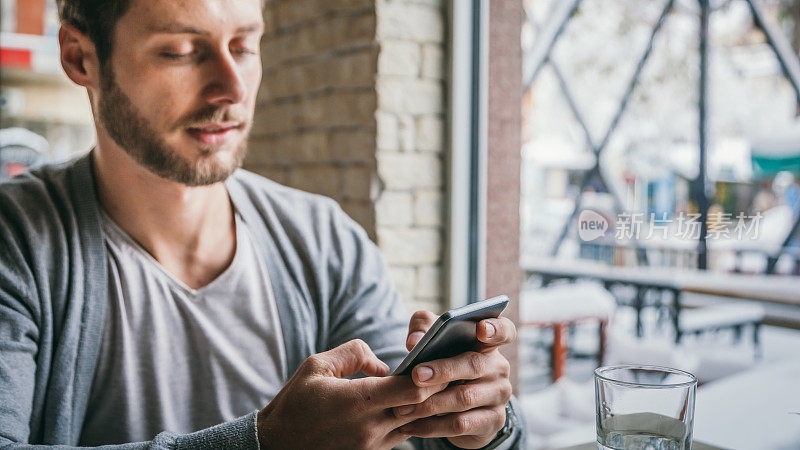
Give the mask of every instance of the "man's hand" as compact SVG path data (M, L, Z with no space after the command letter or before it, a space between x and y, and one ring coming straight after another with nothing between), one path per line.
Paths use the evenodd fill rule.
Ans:
M476 333L481 344L476 350L454 357L420 364L412 370L412 379L418 387L439 386L443 383L453 383L444 390L433 395L423 402L395 408L395 414L399 417L410 417L416 420L400 428L401 433L421 437L446 437L453 445L464 448L480 448L492 441L505 422L505 405L509 401L512 389L509 380L510 364L498 351L499 346L512 342L516 337L516 328L508 318L498 318L478 321ZM426 311L419 311L411 317L406 345L410 351L435 321L438 316Z
M410 435L398 430L401 426L413 420L413 417L399 417L392 413L392 407L423 402L447 386L443 383L427 383L422 387L418 386L408 377L384 377L390 369L375 356L367 344L360 340L353 340L331 350L308 357L294 375L268 406L259 412L257 422L258 438L262 448L305 448L388 449L406 440ZM343 377L363 372L369 377L351 380Z

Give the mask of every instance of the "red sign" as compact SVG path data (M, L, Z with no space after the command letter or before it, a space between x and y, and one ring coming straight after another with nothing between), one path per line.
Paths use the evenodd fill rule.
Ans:
M7 68L17 68L30 69L32 66L32 53L29 49L6 48L0 48L0 67Z

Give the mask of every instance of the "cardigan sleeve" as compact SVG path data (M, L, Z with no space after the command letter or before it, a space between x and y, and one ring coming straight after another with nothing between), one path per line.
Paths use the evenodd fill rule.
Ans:
M36 317L37 313L37 302L35 294L29 290L31 275L18 249L10 244L8 231L0 217L0 447L3 442L27 442L29 435L29 424L33 402L39 334Z
M364 340L379 358L394 369L406 355L405 342L409 317L392 282L387 265L376 246L368 237L362 228L335 205L331 220L332 245L334 249L329 252L329 268L331 288L330 309L330 330L328 338L328 349L333 348L355 338Z
M66 336L65 329L83 323L78 314L84 307L68 294L76 290L76 281L67 282L67 270L77 259L66 250L70 237L61 229L75 221L75 213L67 208L68 203L63 196L63 185L45 182L30 173L0 184L0 448L19 449L57 448L67 449L79 439L72 432L73 428L81 429L74 416L75 388L75 357L52 357L61 350L64 355L75 355L69 351L80 340L75 333ZM257 450L256 411L236 419L189 434L162 432L151 441L130 443L102 447L109 449L202 449L237 448ZM83 274L87 267L73 268L76 273Z
M331 300L331 331L329 342L330 349L354 338L363 339L378 357L394 369L400 363L407 353L405 346L409 317L402 305L400 297L392 282L387 265L376 246L368 237L361 227L336 206L333 229L335 236L333 241L336 248L333 273L340 272L332 279L340 281L340 285L332 291L336 293ZM514 415L509 435L489 443L485 449L501 449L524 448L525 443L524 420L515 405L517 400L511 399L509 412ZM414 439L407 442L417 450L457 449L445 439Z
M8 197L0 195L0 448L27 449L50 448L54 446L30 444L40 439L31 435L31 423L40 352L40 348L45 348L44 341L52 341L52 336L47 333L41 333L40 321L48 312L43 310L36 287L37 283L26 254L25 239L20 237L20 225L8 212L14 206ZM151 441L102 447L109 449L211 449L225 448L258 449L255 417L258 413L254 412L234 420L189 434L162 432ZM62 449L75 448L60 444L54 447Z

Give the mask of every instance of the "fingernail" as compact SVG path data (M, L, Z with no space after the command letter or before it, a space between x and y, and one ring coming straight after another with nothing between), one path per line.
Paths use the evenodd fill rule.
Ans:
M496 331L494 325L489 322L484 322L484 326L485 334L487 338L490 338L494 336Z
M401 416L405 416L410 414L415 410L415 406L413 405L407 405L399 407L396 408L397 413Z
M417 375L419 380L422 381L426 381L430 379L433 375L433 370L429 367L425 366L421 366L417 368Z
M409 335L407 342L413 342L416 344L424 335L424 333L420 332L414 332Z

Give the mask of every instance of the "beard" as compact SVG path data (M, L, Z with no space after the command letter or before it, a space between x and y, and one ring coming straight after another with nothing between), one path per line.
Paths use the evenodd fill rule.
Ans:
M141 115L130 99L117 84L112 70L108 67L101 76L101 90L102 96L99 102L100 121L114 142L138 163L152 173L164 179L190 186L205 186L226 180L231 174L241 166L247 151L247 138L237 144L230 158L225 161L215 157L221 147L215 146L200 146L200 158L194 161L183 157L159 135L149 121ZM235 111L212 106L186 116L174 128L183 128L200 124L227 121L246 123L243 128L245 138L249 133L251 122L246 114L240 110Z

